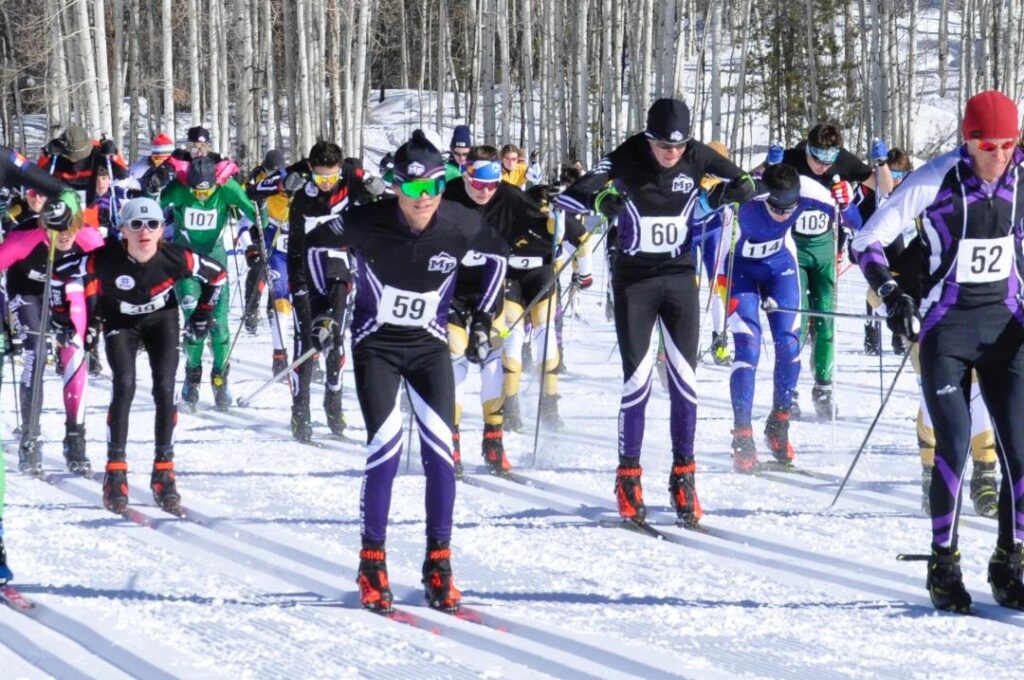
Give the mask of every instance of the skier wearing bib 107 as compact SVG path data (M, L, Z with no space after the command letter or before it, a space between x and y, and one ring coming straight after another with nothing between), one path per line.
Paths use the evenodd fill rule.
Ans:
M730 378L730 389L734 414L733 451L734 468L741 473L755 472L759 466L752 430L751 417L755 380L761 344L760 300L769 300L779 307L792 310L800 307L801 294L796 248L791 232L805 211L831 212L835 206L829 191L809 178L799 176L791 165L769 165L762 178L770 193L764 201L749 202L738 209L739 233L735 245L728 322L734 338L736 354ZM795 456L789 437L789 423L793 396L800 370L800 315L795 312L778 310L768 315L775 351L773 406L765 427L765 438L775 460L788 466ZM856 228L860 227L859 213L851 205L844 213L847 223Z
M228 221L230 208L237 208L250 220L255 219L254 206L235 179L218 180L216 163L210 157L200 157L193 160L187 172L188 187L179 181L172 182L161 194L160 201L162 208L173 207L175 230L174 242L206 257L214 259L226 270L226 253L221 233ZM227 383L228 361L231 339L228 317L231 297L226 290L218 299L214 313L214 322L209 337L214 356L211 379L217 410L227 410L232 401ZM185 382L181 393L183 407L195 411L202 375L202 356L206 338L188 338L185 342L186 355ZM177 284L179 298L187 320L199 298L200 286L198 282L186 278Z
M695 373L700 313L689 222L698 199L699 179L708 174L728 180L710 190L707 201L713 210L726 202L745 202L761 190L761 183L709 147L689 137L689 109L683 101L660 98L648 110L646 131L629 138L556 199L560 207L575 214L592 208L618 223L618 252L613 273L615 325L623 368L624 386L619 415L619 463L614 487L621 517L643 523L646 512L642 495L640 458L653 366L650 348L655 323L659 323L665 342L669 373L670 419L673 465L668 488L681 523L694 525L702 514L695 490L693 456L697 398Z
M357 279L352 328L353 362L357 393L367 430L368 456L361 495L362 535L358 580L363 607L383 613L391 611L392 597L388 582L384 548L393 481L401 459L403 437L399 393L404 378L418 427L422 462L426 477L426 523L427 553L422 572L429 606L448 611L457 610L461 597L452 577L450 543L455 490L452 431L454 413L454 382L447 340L447 321L459 263L472 250L486 258L475 318L487 322L499 297L506 267L503 255L490 249L494 235L476 211L441 198L445 187L445 165L439 152L418 129L396 152L393 176L396 198L352 208L311 232L331 247L346 247L353 254Z
M962 124L964 145L918 168L878 210L853 241L865 279L885 302L890 329L912 339L918 335L922 390L935 431L935 471L931 483L932 544L928 562L927 588L936 609L969 612L972 600L962 581L957 533L966 458L971 446L971 370L976 372L979 389L991 417L1002 475L996 546L988 564L988 581L997 604L1024 610L1024 520L1024 338L1024 320L1021 239L1024 228L1024 151L1018 148L1020 115L1014 102L999 91L985 91L967 101ZM891 274L884 250L918 214L924 223L920 236L925 254L919 329L913 301Z

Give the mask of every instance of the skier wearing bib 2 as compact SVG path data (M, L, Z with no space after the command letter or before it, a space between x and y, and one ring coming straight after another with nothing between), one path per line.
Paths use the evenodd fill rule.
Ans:
M384 548L393 481L401 459L403 437L399 393L404 378L420 434L422 463L426 476L426 523L427 553L422 572L429 606L448 611L457 610L461 597L452 577L450 543L455 492L455 479L451 446L454 404L454 382L447 340L447 320L459 262L472 250L486 257L476 318L488 320L499 296L506 268L503 255L489 251L490 231L477 212L441 198L445 185L445 165L439 152L418 129L396 153L393 174L396 198L354 208L311 232L333 247L347 247L354 256L357 281L352 328L353 360L357 392L367 431L368 455L361 496L362 534L358 580L362 605L383 614L391 610L392 596L388 583Z
M883 204L853 241L865 277L886 304L889 328L912 339L918 334L922 388L935 431L935 468L930 491L932 542L928 563L927 588L936 609L969 612L972 600L962 581L957 534L966 458L971 446L970 374L975 369L979 388L992 420L1003 479L999 497L997 543L988 565L988 580L997 604L1024 610L1024 585L1022 581L1024 514L1024 328L1021 239L1024 228L1024 151L1018 148L1020 114L1012 100L995 90L973 96L966 104L962 126L964 145L927 163L905 179L899 191ZM891 276L884 250L918 214L923 216L922 246L926 254L919 331L914 302Z
M624 385L618 421L619 464L614 488L621 517L642 523L646 514L642 492L640 458L653 365L650 349L654 324L659 323L665 341L668 364L671 408L670 423L673 463L668 489L681 522L694 525L702 514L695 490L693 449L696 420L696 384L694 373L698 345L700 312L689 224L697 199L700 178L710 174L730 181L714 187L707 196L712 210L727 202L744 202L753 196L760 184L723 156L689 136L689 109L683 101L660 98L648 110L646 132L632 136L598 163L596 167L558 197L558 206L576 214L593 208L611 220L618 219L617 248L613 277L615 324L623 370Z

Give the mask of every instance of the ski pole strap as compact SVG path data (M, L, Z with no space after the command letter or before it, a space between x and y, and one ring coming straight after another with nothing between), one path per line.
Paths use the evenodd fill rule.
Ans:
M600 206L604 200L611 196L617 196L621 194L611 180L606 184L605 188L600 191L595 198L594 206L595 212L601 213Z

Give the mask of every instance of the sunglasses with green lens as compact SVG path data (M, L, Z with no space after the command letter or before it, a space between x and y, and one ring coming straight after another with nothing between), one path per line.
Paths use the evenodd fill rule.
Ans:
M400 183L400 189L404 195L410 198L418 199L424 194L432 198L437 196L443 192L446 185L446 181L444 177L436 177L438 178L410 180Z

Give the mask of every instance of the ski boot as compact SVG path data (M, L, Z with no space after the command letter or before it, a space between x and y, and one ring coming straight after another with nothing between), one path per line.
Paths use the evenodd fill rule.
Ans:
M202 365L194 367L185 366L185 380L182 388L181 397L181 403L185 410L190 413L195 413L197 409L197 404L199 396L199 387L202 376Z
M714 363L719 366L727 366L731 365L732 359L731 353L728 346L727 336L723 333L712 331L712 337L713 339L711 349Z
M922 502L922 510L925 515L930 517L930 490L932 482L933 467L922 467Z
M864 340L863 345L865 355L878 356L880 353L880 333L879 326L875 323L867 320L864 325Z
M458 425L454 425L452 432L452 454L454 466L454 471L456 480L462 481L464 470L461 455L461 434Z
M667 358L665 352L658 352L655 363L655 370L662 388L667 390L669 385L667 367Z
M85 430L84 425L74 424L67 424L65 437L63 443L63 453L69 472L86 476L91 475L91 465L85 451Z
M342 392L340 389L336 391L326 388L324 398L324 407L327 419L327 423L333 435L339 437L343 435L347 423L342 410Z
M181 497L177 491L174 470L174 462L169 460L155 460L151 476L151 488L155 502L163 511L178 515L181 511Z
M646 519L646 509L643 498L642 485L642 469L639 465L627 466L620 463L616 472L616 478L614 490L616 498L620 517L642 524Z
M387 615L392 612L393 597L389 584L386 562L386 554L382 544L372 545L364 541L364 545L359 554L360 559L356 581L359 588L360 600L363 607L376 613Z
M243 319L243 324L247 333L254 336L257 335L259 328L259 318L257 310L246 312Z
M485 424L482 442L482 454L490 474L497 476L507 476L511 470L511 465L506 456L503 445L503 431L501 425Z
M928 575L926 583L933 606L938 610L960 613L969 613L971 609L972 599L963 584L960 566L960 554L958 550L933 546L931 555L928 561Z
M773 408L765 426L765 440L776 461L789 466L795 457L795 451L788 435L790 415L788 411L780 408Z
M518 395L512 395L505 398L504 404L502 409L503 417L503 430L521 433L523 430L523 425L521 417L519 404Z
M0 585L3 585L12 580L14 576L7 564L7 558L4 543L2 519L0 522Z
M273 352L272 365L272 375L276 376L285 370L289 364L286 351L284 350L276 350ZM283 381L287 382L287 374L283 379Z
M752 433L752 429L750 425L736 427L730 432L733 436L732 443L732 453L734 470L741 473L756 473L760 466Z
M812 391L812 398L817 416L820 420L830 420L833 416L833 411L838 417L838 409L834 407L832 384L816 383Z
M998 479L995 462L987 463L975 461L973 465L973 472L970 487L970 495L975 511L979 516L989 518L996 518L998 513Z
M102 375L102 363L98 352L98 348L94 345L89 351L88 356L89 370L89 375L93 377L97 377Z
M102 490L103 494L103 504L109 510L120 515L126 511L128 504L127 461L115 461L109 460L106 464Z
M451 553L448 541L439 541L428 538L427 553L422 570L426 601L430 607L442 611L452 613L458 611L460 605L461 593L455 585L450 563Z
M543 395L540 405L540 418L541 424L545 429L557 432L565 428L564 423L560 417L558 411L558 405L559 395L555 394Z
M225 367L223 370L213 369L211 373L211 383L214 393L216 409L221 412L227 412L232 404L233 399L228 387L227 377L229 368Z
M802 413L799 403L799 392L794 389L792 394L792 398L790 408L790 420L800 420Z
M41 452L41 443L39 439L37 430L35 436L27 437L23 437L19 445L19 463L18 468L21 473L33 475L40 475L42 471Z
M676 511L678 524L687 528L693 528L697 525L703 514L696 491L694 478L695 468L695 463L692 459L688 462L682 463L676 462L673 466L669 481L669 490L671 502Z
M302 443L307 443L311 441L313 432L308 407L292 406L291 430L293 438Z
M905 337L899 334L893 334L891 346L894 354L901 356L905 355L908 350L907 342Z
M988 579L995 601L1002 606L1020 610L1024 610L1024 583L1021 578L1024 573L1024 546L1020 543L1015 543L1011 550L1006 550L997 546L989 562L988 569Z

